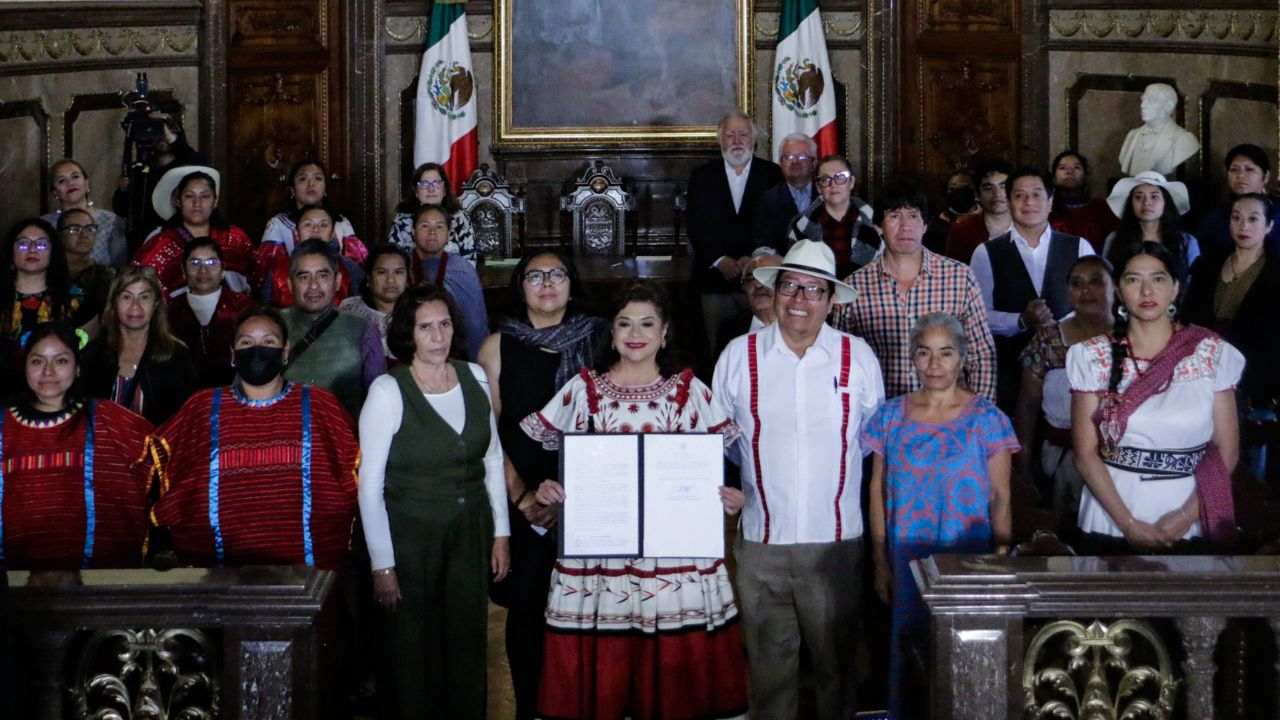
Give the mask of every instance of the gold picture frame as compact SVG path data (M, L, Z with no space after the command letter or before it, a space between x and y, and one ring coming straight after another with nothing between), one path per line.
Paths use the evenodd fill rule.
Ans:
M715 123L732 108L749 112L752 106L753 50L751 26L753 0L536 0L494 0L495 51L494 146L563 145L588 147L681 144L704 144L715 139Z

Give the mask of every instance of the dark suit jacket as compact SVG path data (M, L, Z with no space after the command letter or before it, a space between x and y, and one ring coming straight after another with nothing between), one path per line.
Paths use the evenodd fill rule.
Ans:
M711 264L721 257L728 256L736 258L748 255L756 248L754 226L759 197L768 187L783 181L782 170L774 163L756 156L751 163L747 182L739 209L735 212L723 159L719 157L693 169L689 180L686 199L686 213L689 238L693 248L693 280L700 293L731 293L740 291L737 281L727 281Z
M769 246L784 254L789 243L787 235L791 221L802 211L796 209L788 184L784 181L768 188L761 194L758 204L755 225L755 243L756 247ZM818 197L816 185L810 184L810 203Z
M1276 332L1274 316L1280 304L1280 255L1267 250L1263 269L1246 294L1233 321L1219 324L1215 317L1214 296L1223 266L1231 253L1219 247L1199 257L1192 266L1187 294L1181 306L1181 316L1184 321L1214 330L1244 355L1247 364L1238 387L1255 408L1266 406L1280 397L1280 375L1275 369L1280 360L1280 333Z

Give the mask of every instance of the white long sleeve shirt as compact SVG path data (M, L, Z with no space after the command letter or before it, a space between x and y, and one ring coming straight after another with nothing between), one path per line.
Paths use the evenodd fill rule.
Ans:
M865 341L823 325L813 345L799 358L785 343L777 322L762 330L734 339L720 356L713 379L713 393L743 434L729 449L730 458L739 464L746 501L740 522L744 540L780 544L828 542L858 538L863 534L860 500L862 477L861 429L885 399L879 362Z
M359 419L360 443L362 459L359 474L359 503L362 522L373 570L395 567L395 561L384 495L386 465L393 438L399 430L403 415L403 399L396 379L390 375L382 375L372 382ZM510 532L503 460L494 414L490 410L489 417L491 440L484 457L485 479L494 521L495 537L509 536ZM426 400L455 431L461 432L465 423L466 410L460 384L442 394L423 394ZM484 371L475 363L467 363L489 398L489 385Z
M1008 312L998 311L993 308L995 279L988 251L984 243L974 251L970 264L980 288L983 302L986 308L988 324L993 335L1002 336L1014 336L1026 331L1017 324L1022 312ZM1013 242L1031 279L1037 294L1041 294L1043 282L1050 251L1052 228L1047 224L1036 247L1031 247L1029 242L1019 234L1015 226L1011 226L1010 233ZM1093 255L1094 250L1087 240L1079 238L1078 256Z

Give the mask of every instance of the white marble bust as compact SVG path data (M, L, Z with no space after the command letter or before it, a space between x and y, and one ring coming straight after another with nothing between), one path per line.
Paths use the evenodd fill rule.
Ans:
M1142 96L1141 109L1143 125L1130 131L1126 137L1119 156L1120 166L1126 175L1133 176L1145 171L1155 171L1167 176L1173 174L1176 168L1200 149L1200 145L1196 137L1173 121L1173 113L1178 101L1176 90L1167 84L1155 83L1146 87Z

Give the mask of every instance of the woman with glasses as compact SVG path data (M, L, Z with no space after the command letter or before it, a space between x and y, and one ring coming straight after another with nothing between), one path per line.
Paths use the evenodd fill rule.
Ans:
M478 259L473 231L470 222L453 193L447 172L442 165L432 162L421 164L414 172L413 193L399 204L387 241L411 251L414 245L414 214L422 205L435 205L443 207L449 222L449 232L445 250L454 256L464 259L474 267Z
M746 717L746 666L738 608L723 560L714 558L575 558L556 561L548 602L543 670L538 705L540 716L562 718L717 718ZM626 433L720 433L728 445L740 433L690 368L681 368L668 345L672 321L670 300L659 285L640 283L622 288L612 306L612 332L594 367L581 369L542 409L522 419L521 429L548 451L558 451L564 432ZM543 479L536 492L537 501L548 506L564 502L566 490L556 479ZM744 504L742 491L723 487L719 490L726 514L736 514Z
M516 700L516 720L533 720L542 665L545 608L557 551L554 511L536 501L537 491L543 481L558 479L558 455L529 438L520 428L520 420L544 407L580 369L593 365L595 348L609 326L604 320L584 314L585 289L571 258L558 251L540 251L524 256L513 270L506 299L506 318L481 347L478 360L489 379L499 436L507 462L506 482L511 528L512 571L506 581L493 587L493 600L507 607L506 648Z
M872 208L855 195L856 179L847 160L840 155L829 155L819 162L815 181L820 197L792 223L794 239L805 238L827 244L835 254L837 276L844 278L873 259L880 246L880 239L872 224Z
M110 285L119 270L116 266L103 264L94 259L93 253L101 228L97 225L89 211L77 208L65 210L58 216L57 227L59 241L64 251L66 262L73 284L82 291L82 307L84 317L96 318L100 316L105 307ZM95 335L97 328L95 324L90 330Z
M220 175L215 169L203 166L181 166L167 171L157 185L152 197L153 208L166 222L159 232L149 238L132 260L132 265L154 267L166 299L185 286L182 267L183 246L196 237L210 237L222 247L225 279L229 287L238 292L247 292L255 271L254 245L242 229L227 222L218 206Z
M188 291L168 302L168 320L172 334L189 348L201 387L217 387L231 384L235 373L232 346L237 317L256 303L246 294L236 292L225 286L223 279L221 247L209 238L196 238L184 247L184 270Z
M444 288L454 297L462 315L462 327L456 329L462 332L468 359L473 360L478 357L480 347L489 333L488 317L481 283L474 265L458 261L448 249L451 224L446 210L442 206L427 204L418 208L412 215L414 239L410 277L414 285L426 282Z
M198 379L187 347L169 332L165 300L156 273L149 267L134 267L121 272L112 283L102 321L103 333L86 348L83 375L86 394L92 397L109 399L159 425L175 413L198 386Z
M0 298L13 298L0 304L0 332L5 339L16 340L41 322L67 320L78 326L86 320L79 312L83 293L71 280L63 248L53 227L40 218L28 218L12 226L0 251Z
M74 208L92 215L89 224L96 226L91 256L96 263L106 266L122 266L128 262L128 247L124 220L113 212L96 206L90 198L90 187L88 177L82 165L73 159L63 158L53 165L50 171L52 180L51 191L57 209L41 217L51 225L61 226L61 216Z

